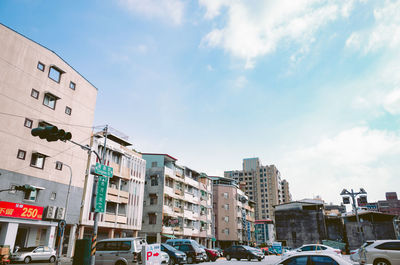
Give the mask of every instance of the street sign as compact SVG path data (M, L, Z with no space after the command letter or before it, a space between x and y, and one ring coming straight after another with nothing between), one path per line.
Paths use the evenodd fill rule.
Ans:
M108 179L110 179L106 176L98 176L97 191L95 203L95 212L104 213L105 209L106 195L107 195Z
M151 244L145 246L145 256L143 260L143 265L160 265L161 263L161 255L160 250L161 252L160 244Z
M106 176L110 178L113 176L113 168L99 163L96 163L95 168L95 174L97 175L101 175Z

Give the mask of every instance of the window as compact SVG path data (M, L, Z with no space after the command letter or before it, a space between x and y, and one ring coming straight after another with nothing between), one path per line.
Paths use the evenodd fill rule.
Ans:
M74 82L70 81L69 87L70 89L75 90L76 88L76 84Z
M39 91L36 90L32 88L31 92L31 96L36 99L40 98L39 97Z
M122 250L130 250L131 246L131 242L129 241L122 241L121 243L120 241L120 245L119 249Z
M61 75L62 75L62 71L59 69L53 66L51 66L49 70L49 74L48 77L54 81L58 83L60 83Z
M223 192L223 197L226 199L228 199L228 193L226 191L224 194Z
M50 196L50 200L55 200L56 198L56 192L52 192Z
M26 151L22 150L19 149L17 154L17 158L23 160L25 160L26 155Z
M400 248L400 243L396 242L388 242L384 243L376 247L375 248L383 250L398 250L399 252Z
M38 153L33 153L32 156L31 160L31 164L29 164L33 167L40 168L38 169L43 169L45 161L46 156L42 154Z
M324 256L310 256L311 260L311 264L318 265L337 265L339 264L330 257Z
M26 191L24 195L24 200L32 201L36 201L38 193L38 190L28 190L30 191Z
M224 204L224 206L223 206L225 210L229 210L229 204Z
M150 175L151 182L151 186L158 186L158 176L156 175L152 175L151 177Z
M55 109L56 102L58 98L55 96L49 93L46 93L44 97L43 104L48 107L52 109Z
M58 170L62 170L62 164L63 166L62 162L58 161L56 163L55 169Z
M24 126L28 128L32 128L33 121L27 118L26 117L24 124Z
M150 205L156 205L158 200L157 201L158 198L156 194L152 194L148 195L150 196Z
M227 235L229 235L229 229L227 228L223 230L223 234L224 233Z
M70 107L66 106L65 111L65 112L67 115L71 115L72 111L72 109Z
M225 216L224 219L225 222L229 222L229 216Z
M307 265L307 262L308 256L300 256L298 257L293 257L289 259L282 263L285 265Z
M156 224L156 217L155 213L149 213L149 224Z
M43 63L39 62L38 61L37 68L38 69L42 71L44 71L45 67L45 65Z
M157 162L152 162L151 165L153 167L157 167Z

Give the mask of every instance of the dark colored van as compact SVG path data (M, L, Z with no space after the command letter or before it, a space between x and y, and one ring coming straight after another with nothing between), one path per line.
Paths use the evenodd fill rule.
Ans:
M166 241L166 243L181 251L185 253L187 257L187 263L191 264L194 263L201 262L205 260L207 256L204 249L202 249L196 241L191 239L170 239Z
M169 263L170 265L181 264L179 265L186 263L186 255L184 252L180 251L168 244L164 243L162 243L161 246L161 251L162 251L166 252L169 256Z

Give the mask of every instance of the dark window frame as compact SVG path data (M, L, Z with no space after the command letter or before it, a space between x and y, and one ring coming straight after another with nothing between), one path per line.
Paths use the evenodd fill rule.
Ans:
M27 118L25 118L24 125L24 126L28 128L32 128L33 124L33 120L31 120ZM29 124L28 123L30 123L30 127Z
M45 64L41 63L43 62L38 61L37 68L39 70L43 72L44 72L45 68ZM42 69L38 66L42 66L43 69Z
M35 153L32 153L30 164L30 166L38 169L42 169L43 170L45 165L45 161L47 156L43 154L37 152L33 152ZM42 167L39 167L31 163L33 162L34 156L42 156L43 158L43 160Z
M41 93L37 90L33 88L32 87L31 93L31 97L36 98L34 99L38 99L40 94ZM37 96L35 96L35 94L36 92Z
M56 161L55 169L58 170L60 170L61 172L63 165L63 163L58 161Z
M71 108L67 106L65 108L65 114L69 115L70 117L72 113L72 108Z
M26 156L26 151L21 149L18 149L17 154L17 159L25 160ZM20 154L23 154L23 157L20 157Z
M51 109L55 110L57 102L57 101L59 98L51 93L45 93L43 100L43 105ZM54 104L54 108L53 108L49 105L45 104L45 100L47 96L52 97L53 97L55 102Z
M54 81L59 84L61 81L62 74L65 73L62 70L57 67L53 65L49 67L49 71L48 75L49 79L50 79ZM52 70L59 74L58 77L59 78L54 77L52 73L55 73L53 72L52 71Z
M75 91L76 89L76 83L72 82L73 81L70 81L69 88Z

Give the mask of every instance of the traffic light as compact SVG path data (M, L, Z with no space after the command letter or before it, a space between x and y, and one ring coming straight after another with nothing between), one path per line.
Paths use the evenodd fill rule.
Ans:
M15 190L27 192L28 191L32 191L36 190L36 188L30 185L26 184L25 185L15 186L14 190L15 188Z
M45 126L43 127L38 127L31 130L32 137L33 136L39 136L40 139L45 139L49 142L55 141L59 140L64 141L70 140L72 138L72 134L69 132L65 132L65 130L61 129L59 129L55 126Z
M350 197L345 196L344 198L343 196L343 204L350 204Z

